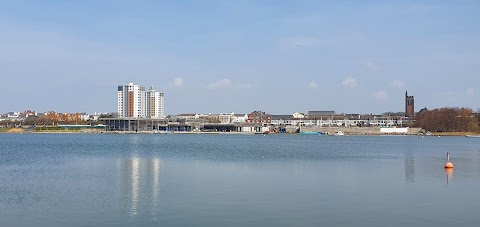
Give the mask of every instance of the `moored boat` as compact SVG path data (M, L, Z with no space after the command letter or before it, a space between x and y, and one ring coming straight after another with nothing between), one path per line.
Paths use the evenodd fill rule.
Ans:
M344 132L340 131L339 131L335 134L333 135L340 136L344 136L345 135Z
M298 134L309 135L319 135L322 133L318 132L301 132Z
M480 138L480 135L465 135L465 137L474 138Z

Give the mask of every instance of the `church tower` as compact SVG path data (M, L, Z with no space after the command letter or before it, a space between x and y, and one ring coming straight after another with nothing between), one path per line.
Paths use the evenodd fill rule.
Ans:
M414 96L408 96L408 91L406 91L405 96L405 116L408 117L413 117L414 115Z

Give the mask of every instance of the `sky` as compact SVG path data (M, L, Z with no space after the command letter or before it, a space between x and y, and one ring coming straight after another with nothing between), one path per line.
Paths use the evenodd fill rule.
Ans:
M415 109L447 107L468 107L477 110L480 106L480 1L276 1L272 0L212 1L132 1L114 0L48 1L6 1L0 1L0 113L25 110L69 112L117 112L117 86L131 82L165 92L165 114L196 113L248 113L258 109L273 114L288 114L313 110L333 110L339 113L376 113L404 111L405 90L415 97Z

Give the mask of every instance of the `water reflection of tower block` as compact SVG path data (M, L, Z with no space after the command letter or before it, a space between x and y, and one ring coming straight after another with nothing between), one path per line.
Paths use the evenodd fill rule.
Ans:
M122 199L126 204L125 208L127 208L126 212L131 216L135 216L141 211L140 208L145 206L148 203L152 203L152 207L158 207L160 196L160 178L161 160L158 158L152 158L147 160L136 157L124 160L118 160L118 169L120 174L119 177L120 193L124 195Z
M157 204L159 199L160 187L160 165L161 163L159 158L153 158L153 159L149 161L149 166L151 166L152 180L152 186L153 204L155 207Z

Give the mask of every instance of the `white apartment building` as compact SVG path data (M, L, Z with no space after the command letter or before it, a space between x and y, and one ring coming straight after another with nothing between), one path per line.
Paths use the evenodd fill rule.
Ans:
M123 118L129 117L140 118L164 118L164 93L154 91L151 87L149 91L145 91L145 87L131 83L126 84L128 85L122 85L118 86L118 117Z
M164 93L155 91L151 86L150 89L147 93L148 100L147 103L147 109L148 111L147 116L151 118L163 118L165 117L164 112Z
M145 91L145 87L131 83L126 84L128 85L122 85L118 86L118 117L139 117L141 118L146 117L145 107L146 97Z

